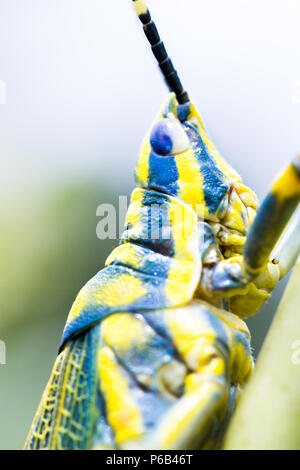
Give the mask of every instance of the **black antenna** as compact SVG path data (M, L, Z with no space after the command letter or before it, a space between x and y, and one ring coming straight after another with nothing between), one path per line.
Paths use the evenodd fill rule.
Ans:
M184 89L171 60L168 55L163 42L161 40L155 24L152 20L150 13L144 1L142 0L133 0L135 9L138 16L143 25L144 32L151 46L152 51L157 61L168 87L170 91L175 93L177 100L181 105L190 101L188 94Z

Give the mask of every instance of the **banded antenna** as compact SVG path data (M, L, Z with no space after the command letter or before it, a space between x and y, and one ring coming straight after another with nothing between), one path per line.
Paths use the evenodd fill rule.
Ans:
M133 0L135 9L138 16L143 25L144 32L151 46L152 51L157 61L168 87L170 91L175 93L177 100L181 105L190 101L188 94L184 89L171 60L168 55L163 42L161 40L155 24L152 20L150 13L144 1L142 0Z

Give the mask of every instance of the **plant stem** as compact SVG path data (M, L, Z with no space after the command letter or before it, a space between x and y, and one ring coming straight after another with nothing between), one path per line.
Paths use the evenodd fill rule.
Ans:
M240 401L229 428L224 444L224 449L300 449L300 255L271 326L259 357L255 372Z

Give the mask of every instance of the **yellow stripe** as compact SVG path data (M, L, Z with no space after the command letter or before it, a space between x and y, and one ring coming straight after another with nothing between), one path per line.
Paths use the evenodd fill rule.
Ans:
M127 273L123 274L116 279L111 281L106 285L105 289L101 290L95 297L96 302L100 304L104 304L109 307L114 307L130 305L130 304L147 293L147 290L143 286L143 284L141 280Z
M99 359L99 373L101 386L101 390L104 394L106 405L108 422L112 427L115 433L116 442L119 444L126 440L136 438L142 435L144 432L143 420L137 404L131 394L129 385L126 378L121 372L112 352L108 347L100 348L98 359Z
M98 292L94 293L88 283L81 291L80 291L71 309L68 319L68 323L69 323L80 315L83 309L92 302L95 306L102 305L113 308L118 307L127 306L147 293L147 290L144 288L141 280L127 273L125 273L115 279L112 279L105 287L105 289L101 288Z
M161 424L155 437L155 441L159 443L159 449L173 449L184 448L191 440L195 441L195 433L198 433L199 442L204 437L213 418L222 405L226 403L226 394L222 385L216 382L209 382L207 383L203 381L196 392L188 395L184 395L175 405L166 416Z
M137 269L142 266L143 260L141 257L140 251L140 247L136 245L129 243L125 243L115 248L109 256L106 261L105 266L107 266L115 261L119 261L131 266Z
M211 353L215 353L215 349L213 345L216 338L216 332L208 322L205 315L201 314L201 307L196 305L175 309L166 310L165 319L169 330L172 335L173 341L176 348L185 360L188 366L191 370L198 371L200 367L200 362L205 364L206 359Z
M142 321L130 314L120 313L109 317L102 323L102 331L103 337L107 345L111 346L112 348L126 352L131 349L135 349L141 350L145 349L150 338L149 330ZM138 351L135 352L138 356Z
M210 154L212 155L216 162L217 166L223 174L224 173L231 180L235 182L241 182L241 178L239 174L220 156L217 150L212 142L208 136L202 120L198 112L192 103L190 109L191 111L188 119L194 118L198 121L200 134L204 142L207 147Z
M136 178L146 186L148 181L149 171L149 156L151 152L150 138L150 134L148 133L144 139L140 150L138 161L136 169Z
M141 209L143 205L144 190L140 188L136 188L132 193L129 207L126 216L126 225L130 225L134 230L134 232L132 232L132 236L139 237L141 232L142 227L141 220Z
M88 299L87 295L88 289L85 285L79 292L70 310L67 322L68 323L79 316L84 308L88 303Z
M174 239L174 257L168 273L168 279L166 285L165 291L167 298L171 301L172 305L180 305L189 301L192 297L199 281L201 270L201 261L198 246L199 241L197 227L197 220L195 212L183 204L179 204L175 198L170 198L169 211L169 216L173 241Z
M175 157L176 164L178 172L178 184L180 189L178 196L187 203L191 205L199 217L204 217L207 210L205 202L203 188L204 180L200 170L199 163L192 149L188 149L188 150Z

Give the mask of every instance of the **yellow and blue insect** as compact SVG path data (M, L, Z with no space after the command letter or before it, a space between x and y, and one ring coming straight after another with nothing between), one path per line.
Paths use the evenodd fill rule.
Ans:
M242 318L254 314L269 297L278 280L291 268L300 249L299 226L287 236L281 236L300 200L300 159L295 159L275 182L258 212L256 196L219 154L207 135L199 114L182 85L144 2L140 0L132 0L144 30L171 93L143 142L136 169L137 188L133 191L126 219L126 227L119 245L107 259L105 267L81 289L72 307L63 333L60 351L26 441L25 449L163 449L218 448L240 393L251 375L253 367L249 332Z

